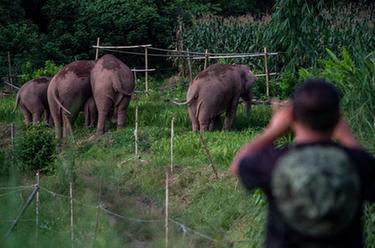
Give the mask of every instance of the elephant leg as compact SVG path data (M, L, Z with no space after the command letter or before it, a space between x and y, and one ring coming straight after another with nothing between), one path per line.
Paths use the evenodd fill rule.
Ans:
M213 131L215 127L219 123L220 119L220 116L219 115L217 116L210 121L209 130L209 131Z
M234 97L231 103L228 107L226 113L226 115L224 121L224 130L230 130L233 123L234 117L235 117L238 103L239 97Z
M123 97L123 98L120 103L118 107L117 108L117 129L124 127L124 126L126 119L126 111L128 107L130 101L130 97Z
M200 125L200 131L208 131L210 127L210 123L211 125L210 121L206 120L208 121L203 121L199 123Z
M39 123L41 119L42 115L42 112L37 112L32 114L33 123Z
M98 119L96 132L96 136L102 136L105 130L105 123L110 109L113 103L111 99L107 97L102 97L104 98L98 98L100 99L95 98L95 101L97 105L98 115Z
M71 120L70 122L69 118L66 113L62 113L63 117L63 136L64 138L69 136L72 135L73 132L72 131Z
M52 127L53 126L53 122L52 117L49 110L47 108L45 111L45 120L49 127Z
M193 109L195 108L194 104L193 106L189 106L188 109L189 116L192 123L192 131L198 131L199 129L199 125L196 115L195 111Z
M84 114L84 120L85 118L84 123L84 127L87 128L89 127L90 123L90 117L89 119L90 113L86 109L85 107Z
M30 125L30 124L32 121L32 115L25 107L21 105L20 108L21 106L21 110L23 114L25 123L26 126Z
M97 111L96 109L92 109L90 112L90 118L89 127L93 127L94 126L96 121L98 117Z
M199 114L198 118L199 120L200 131L208 131L212 125L211 123L212 123L211 117L210 119L208 115L205 111L201 111Z

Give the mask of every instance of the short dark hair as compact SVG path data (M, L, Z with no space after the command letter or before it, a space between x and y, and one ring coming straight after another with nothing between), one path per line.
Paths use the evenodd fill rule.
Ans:
M296 120L312 130L324 132L332 131L336 125L340 117L340 111L339 107L340 101L340 97L336 88L330 83L322 79L308 79L295 89L292 99L293 105L293 115Z

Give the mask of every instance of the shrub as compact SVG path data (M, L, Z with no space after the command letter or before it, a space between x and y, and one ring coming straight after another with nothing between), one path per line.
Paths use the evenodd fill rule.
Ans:
M33 65L29 62L27 62L21 66L21 74L22 74L20 78L22 83L23 84L28 81L37 78L44 76L48 76L51 77L55 75L62 67L63 66L55 64L53 61L46 60L44 67L34 70Z
M14 155L16 159L19 170L25 172L33 172L39 170L43 170L48 169L49 166L54 159L56 152L56 142L53 131L49 129L43 124L36 124L31 126L27 127L17 135L15 140Z

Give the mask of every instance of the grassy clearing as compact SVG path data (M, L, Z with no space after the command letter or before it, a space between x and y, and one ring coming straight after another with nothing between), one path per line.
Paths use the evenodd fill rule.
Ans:
M75 124L74 137L62 144L54 162L46 174L42 175L42 186L65 196L69 195L69 182L74 181L74 196L80 201L75 203L75 246L113 247L164 247L164 199L165 171L170 165L170 120L175 117L174 162L174 173L170 179L170 218L218 241L211 241L170 220L170 243L175 247L242 247L260 247L263 240L266 206L264 195L260 192L246 193L234 178L228 174L228 165L238 149L256 135L268 123L271 113L269 106L254 106L250 115L246 115L240 105L232 132L217 131L204 133L204 138L219 174L220 179L216 181L197 133L192 133L186 107L179 107L163 101L159 93L151 92L150 96L140 96L130 104L127 125L124 129L116 130L110 124L108 132L98 141L88 141L95 129L82 129L83 117L79 118ZM62 247L70 246L69 219L69 200L41 191L41 219L39 227L39 243L40 247L55 245ZM10 247L24 245L33 246L35 242L35 207L34 203L23 218L32 222L22 222L4 246ZM20 205L26 200L28 191L21 194L10 194L0 212L0 220L13 219ZM134 157L134 120L136 105L139 112L139 146L140 158ZM31 185L34 181L33 177L15 176L2 181L4 185ZM100 206L127 217L120 219L99 210L95 206ZM13 102L14 98L0 98L0 108L8 108L6 103ZM369 222L367 232L369 240L373 240L373 223ZM2 223L0 229L2 235L10 225ZM279 142L283 144L291 142L291 137L287 137ZM14 119L21 120L20 112L15 112ZM133 218L147 220L159 220L155 222L142 222ZM372 210L367 212L370 221L373 217ZM9 149L9 142L5 142L4 148Z
M170 184L170 218L221 242L217 244L189 231L183 236L182 227L171 222L170 243L178 247L228 247L232 241L238 241L234 247L258 247L262 240L264 217L264 203L262 194L256 193L249 197L229 174L227 168L235 152L265 125L270 115L270 108L262 106L255 106L250 116L246 116L241 105L234 126L234 131L228 132L217 131L203 134L220 176L219 180L214 179L212 171L197 134L191 131L186 107L179 107L163 101L159 93L153 92L148 96L140 96L130 103L126 128L116 131L110 123L109 130L100 140L93 142L87 140L94 131L81 128L83 120L80 116L75 125L74 138L65 144L63 150L58 153L49 173L42 176L44 187L68 196L68 182L74 181L76 197L79 201L89 205L101 204L117 213L134 218L164 220L164 184L165 170L170 164L170 120L175 117L175 168ZM95 242L96 247L120 247L123 243L133 246L144 244L153 247L163 246L164 234L164 222L146 223L122 220L99 211L75 204L77 221L75 229L77 245ZM63 246L70 246L69 233L69 201L42 192L42 206L43 220L40 225L41 245L46 244L48 239L54 236L54 242ZM32 245L34 241L35 223L31 222L27 224L23 222L8 242L9 246L26 242ZM139 148L141 159L134 158L134 119L136 106L139 112ZM9 199L9 205L4 206L7 210L2 217L15 215L18 207L27 196L26 191L18 201L13 201L13 194ZM2 110L7 113L9 109L8 104L14 101L14 97L0 99L6 104L0 103ZM2 122L9 122L23 119L18 110L13 116L2 118ZM34 219L35 213L30 209L24 218ZM16 184L24 184L22 177L17 177ZM9 225L5 225L1 229L2 234ZM98 215L99 227L95 227ZM95 230L97 234L93 242Z

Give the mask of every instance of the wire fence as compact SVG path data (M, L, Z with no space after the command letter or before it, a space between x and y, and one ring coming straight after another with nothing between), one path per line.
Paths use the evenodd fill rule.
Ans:
M279 52L268 52L266 46L263 52L251 53L209 53L207 48L205 52L201 52L184 50L174 50L154 47L150 44L145 45L123 46L100 46L100 39L98 38L96 45L92 46L96 51L96 59L98 59L100 49L101 50L116 53L140 56L144 57L145 87L145 92L148 92L149 86L148 88L149 57L158 57L181 59L187 60L189 79L191 81L193 80L192 71L192 60L204 60L204 70L208 65L208 61L211 59L223 59L246 58L256 58L261 57L264 61L264 73L260 74L256 74L255 76L260 77L265 77L266 85L266 91L265 93L267 97L270 97L270 77L274 76L279 74L276 72L270 72L269 67L269 56L276 56L280 54ZM128 51L129 50L138 49L140 48L144 49L144 52ZM150 53L149 50L154 51L154 53Z
M36 185L30 186L4 187L0 189L6 189L11 190L2 195L9 195L29 189L32 189L40 191L40 193L44 192L55 198L58 198L66 200L73 200L74 204L85 208L96 209L100 210L104 213L124 221L136 223L158 223L162 225L165 221L165 218L155 219L148 219L136 218L117 213L116 212L105 207L101 202L96 205L88 204L80 201L67 195L61 194L53 191L47 188ZM222 242L201 232L192 228L185 224L172 218L168 218L169 222L174 224L182 233L184 236L190 233L192 235L206 240L212 242L219 243ZM36 219L23 219L19 218L3 220L0 219L0 223L6 223L17 224L23 222L34 222ZM70 230L62 231L57 231L47 227L40 225L36 227L41 230L50 231L54 233L59 233L66 234L71 232ZM10 235L11 231L8 230L8 234L4 235L6 237ZM17 190L13 189L17 188Z

